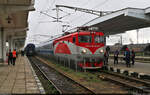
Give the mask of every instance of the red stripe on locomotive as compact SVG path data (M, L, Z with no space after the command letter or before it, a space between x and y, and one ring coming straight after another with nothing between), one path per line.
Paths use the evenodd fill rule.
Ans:
M60 42L57 46L55 50L55 55L56 53L67 54L71 54L70 50L67 45L68 44L66 44L62 42Z

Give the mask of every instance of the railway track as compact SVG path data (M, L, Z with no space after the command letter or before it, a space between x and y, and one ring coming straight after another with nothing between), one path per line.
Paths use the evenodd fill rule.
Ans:
M95 94L94 92L85 87L69 78L61 73L57 71L53 68L49 66L46 64L45 64L36 58L34 57L30 57L29 59L31 62L31 64L35 64L35 65L47 79L48 80L51 82L58 91L60 94Z
M102 78L100 79L111 81L123 86L129 88L129 89L139 93L143 93L147 95L149 95L150 93L150 82L135 78L130 77L123 75L115 73L105 71L101 71L101 73L99 73L99 78Z

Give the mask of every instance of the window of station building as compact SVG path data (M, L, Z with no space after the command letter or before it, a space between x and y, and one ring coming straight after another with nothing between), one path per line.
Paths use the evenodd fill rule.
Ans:
M94 37L95 43L104 43L104 37L102 36L96 36Z
M76 37L73 37L73 43L77 42L76 41Z
M79 43L91 43L92 41L92 36L88 35L83 35L78 37L79 41Z

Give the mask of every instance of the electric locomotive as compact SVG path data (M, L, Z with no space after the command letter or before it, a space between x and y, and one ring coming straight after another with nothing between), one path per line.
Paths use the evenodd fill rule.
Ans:
M65 35L54 40L53 45L53 51L54 55L58 57L59 58L65 58L75 60L75 61L77 65L78 66L85 69L92 69L101 68L103 65L104 55L105 49L104 36L103 32L92 31L88 30L79 30L79 31Z

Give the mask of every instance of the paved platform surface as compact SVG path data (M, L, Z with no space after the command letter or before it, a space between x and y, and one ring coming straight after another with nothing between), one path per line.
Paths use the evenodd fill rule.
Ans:
M33 93L33 94L35 93L40 94L40 91L37 84L35 79L30 65L27 60L27 57L23 57L19 56L16 60L16 64L15 66L11 65L9 65L6 63L0 63L0 94L18 94Z
M150 63L147 63L135 62L135 64L133 67L132 64L130 68L126 67L126 63L123 61L119 61L118 65L114 65L114 60L113 59L109 59L109 64L108 62L109 66L116 68L122 69L135 72L140 73L146 74L150 75Z

